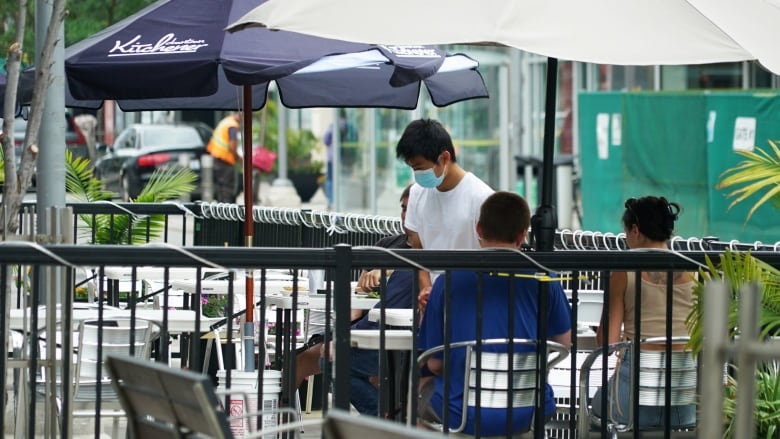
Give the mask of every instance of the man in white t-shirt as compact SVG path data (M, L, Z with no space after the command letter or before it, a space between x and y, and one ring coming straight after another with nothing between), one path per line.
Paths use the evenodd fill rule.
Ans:
M420 119L412 122L407 126L396 147L396 155L414 170L415 184L411 189L405 225L408 230L409 240L413 248L444 250L457 249L480 249L476 228L481 204L495 191L473 174L466 171L458 165L452 139L440 122L429 119ZM422 315L432 283L430 272L420 272L420 284L419 307Z

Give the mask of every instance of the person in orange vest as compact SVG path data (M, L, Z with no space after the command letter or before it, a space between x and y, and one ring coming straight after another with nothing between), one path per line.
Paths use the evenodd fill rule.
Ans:
M211 138L207 146L207 152L215 159L213 165L213 171L215 187L215 197L218 202L235 203L236 174L235 163L239 158L237 152L237 137L240 127L240 115L237 113L232 113L221 120L214 130Z

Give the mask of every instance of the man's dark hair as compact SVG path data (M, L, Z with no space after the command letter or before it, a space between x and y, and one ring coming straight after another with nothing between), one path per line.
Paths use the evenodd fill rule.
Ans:
M505 243L514 243L521 232L527 231L530 225L530 210L526 201L518 195L513 193L501 191L493 194L484 201L480 209L479 223L483 239Z
M425 159L433 162L437 162L440 155L443 151L449 151L452 162L456 162L456 157L452 140L449 134L440 122L430 119L420 119L411 122L404 131L396 147L396 153L397 157L407 161L417 156L421 156Z

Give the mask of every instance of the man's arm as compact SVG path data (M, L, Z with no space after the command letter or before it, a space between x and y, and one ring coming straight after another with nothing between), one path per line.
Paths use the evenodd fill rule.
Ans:
M433 358L429 358L427 361L427 366L431 373L437 376L441 376L443 367L443 362L441 359Z
M553 341L561 344L568 349L572 348L571 347L571 330L570 330L566 332L558 335L551 336L550 339Z
M372 269L374 270L367 271L363 270L359 278L357 286L358 289L364 292L370 292L376 287L380 286L381 280L382 271L379 269ZM393 271L394 270L386 269L385 272L385 277L389 278Z
M430 273L426 271L419 271L418 279L419 281L418 307L421 317L424 313L425 307L427 303L431 288L431 280ZM410 230L407 232L409 239L409 243L413 249L422 249L422 245L419 236L416 232Z

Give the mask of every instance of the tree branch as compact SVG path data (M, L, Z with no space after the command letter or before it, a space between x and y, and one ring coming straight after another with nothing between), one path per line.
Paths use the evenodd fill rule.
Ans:
M12 142L7 139L13 133L12 124L3 141L3 151L11 153L5 155L6 180L3 195L3 201L6 209L5 224L1 224L7 233L15 233L18 228L17 215L25 194L31 183L38 151L38 135L41 122L46 91L52 81L51 74L55 46L65 43L59 39L60 28L63 24L66 13L65 6L67 0L53 0L51 18L41 53L39 64L36 69L36 76L23 150L18 175L15 168L15 153ZM17 59L11 61L11 68L15 71L8 70L9 76L8 85L15 81L13 89L7 88L6 93L5 112L9 107L9 96L11 100L12 113L3 113L14 115L16 92L18 87L19 69L21 58L21 50L18 50ZM27 8L27 0L19 0L20 25L17 29L17 38L21 42L24 32L24 19ZM9 117L5 117L4 126Z

